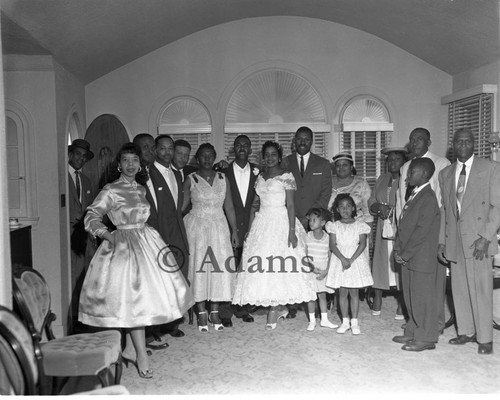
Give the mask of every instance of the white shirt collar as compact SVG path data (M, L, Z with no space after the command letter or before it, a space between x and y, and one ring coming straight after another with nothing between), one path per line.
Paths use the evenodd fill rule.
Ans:
M412 193L412 197L414 197L422 190L427 186L430 185L430 181L429 181L424 184L420 186L414 188L413 192Z
M171 163L169 167L165 167L165 166L156 161L154 163L155 166L162 174L169 171L171 172L172 171L171 167Z
M235 162L233 162L233 168L235 172L245 173L250 171L250 164L251 163L247 162L244 168L242 168Z

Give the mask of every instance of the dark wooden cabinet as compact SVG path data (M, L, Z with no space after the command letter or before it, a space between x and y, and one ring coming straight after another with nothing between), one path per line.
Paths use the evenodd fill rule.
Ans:
M10 227L10 239L11 257L12 265L20 265L32 268L33 266L32 253L31 230L31 225L23 225L25 226L14 227Z

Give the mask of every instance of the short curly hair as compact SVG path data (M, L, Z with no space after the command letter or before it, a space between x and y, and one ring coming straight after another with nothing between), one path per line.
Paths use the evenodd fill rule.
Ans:
M135 144L130 142L122 145L115 158L111 163L109 167L109 177L108 182L112 182L120 177L121 173L118 169L121 159L122 155L127 154L133 154L138 156L140 160L140 171L136 174L135 179L141 185L145 186L149 176L147 169L146 164L141 155L141 151L139 147Z
M214 159L218 156L214 147L211 143L204 143L200 145L196 152L195 157L196 160L199 161L199 157L202 151L207 149L211 150L214 154Z
M267 141L263 144L262 149L262 155L263 159L265 155L265 150L270 147L272 147L276 149L278 153L279 159L281 160L283 155L283 151L281 146L280 146L278 142L272 141Z

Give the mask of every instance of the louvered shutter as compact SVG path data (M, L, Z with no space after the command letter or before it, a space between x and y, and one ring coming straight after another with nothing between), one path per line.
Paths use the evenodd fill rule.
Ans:
M493 129L493 124L492 115L494 94L490 93L482 93L449 103L448 116L448 151L447 156L450 161L454 161L453 148L453 136L456 130L460 128L468 128L472 130L475 138L475 154L480 157L487 158L490 156L490 144L488 140L489 136Z
M250 138L252 145L252 153L249 158L250 162L262 166L262 147L265 142L269 140L278 142L282 148L284 157L292 153L292 143L295 133L296 132L274 133L251 133L247 132L244 134ZM325 157L326 155L326 132L322 132L318 133L314 133L314 142L311 151L316 154ZM234 151L233 146L235 138L241 133L232 133L225 133L225 155L228 162L234 160Z
M380 150L390 145L391 132L371 131L345 132L341 133L341 138L340 149L351 154L353 157L357 175L363 177L370 185L373 189L376 180L379 175L384 172L386 166L382 164L382 160Z

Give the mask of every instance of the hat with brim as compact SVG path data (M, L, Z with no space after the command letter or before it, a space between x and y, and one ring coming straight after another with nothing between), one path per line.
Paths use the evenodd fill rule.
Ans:
M339 153L332 158L333 162L335 163L338 161L343 160L347 160L353 163L353 159L351 154L341 152L343 153Z
M408 153L408 149L405 147L387 147L381 150L381 152L382 154L387 155L392 152L397 152Z
M87 141L83 139L75 139L69 147L68 145L68 151L72 151L76 147L87 151L87 156L88 160L90 160L94 157L94 153L90 150L90 143Z

